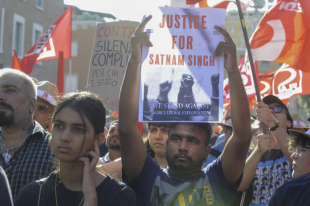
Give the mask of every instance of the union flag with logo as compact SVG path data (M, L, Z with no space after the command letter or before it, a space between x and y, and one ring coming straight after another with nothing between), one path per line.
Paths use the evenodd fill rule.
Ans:
M27 74L31 74L34 65L38 62L45 60L53 59L57 59L59 55L59 51L63 51L64 58L71 58L71 27L72 11L72 7L69 7L62 15L59 19L52 24L49 28L38 40L25 55L21 62L21 67L23 71Z
M310 72L310 43L309 30L310 26L309 23L310 19L309 15L310 9L310 5L309 0L282 0L277 2L277 4L269 10L266 13L259 23L250 40L250 44L252 52L253 58L256 61L272 61L281 63L285 63L295 68L306 72Z

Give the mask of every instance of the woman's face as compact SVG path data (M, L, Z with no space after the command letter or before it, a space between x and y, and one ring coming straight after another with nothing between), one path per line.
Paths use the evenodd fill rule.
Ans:
M55 117L53 122L52 133L52 147L56 156L60 161L67 162L74 162L78 160L82 156L93 147L94 139L95 139L94 128L85 116L83 117L85 124L84 126L82 119L78 113L69 107L65 107L60 111L58 113Z
M168 136L168 132L169 128L167 127L159 127L154 125L150 125L148 135L149 133L149 142L151 147L155 153L155 154L163 156L164 155L166 155L166 143Z

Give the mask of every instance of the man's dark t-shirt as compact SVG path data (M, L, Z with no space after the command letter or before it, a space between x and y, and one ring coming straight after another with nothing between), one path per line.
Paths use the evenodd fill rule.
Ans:
M136 206L171 206L201 206L205 205L222 206L226 206L230 205L240 183L241 177L235 185L231 185L226 179L222 168L221 155L219 158L202 170L200 174L194 177L182 177L171 174L167 169L162 169L148 154L142 170L142 171L134 180L129 183L129 186L136 192ZM123 180L128 183L124 171L123 173Z
M135 206L135 195L133 191L124 184L115 180L108 175L96 189L98 201L98 206ZM15 202L15 206L34 206L38 205L38 201L40 190L40 186L46 179L33 182L25 186L19 193L16 198ZM83 198L83 191L74 191L68 190L61 182L57 187L57 197L58 205L75 206L79 205ZM41 191L40 202L40 206L56 206L55 191L55 173L52 173L48 178L44 184Z

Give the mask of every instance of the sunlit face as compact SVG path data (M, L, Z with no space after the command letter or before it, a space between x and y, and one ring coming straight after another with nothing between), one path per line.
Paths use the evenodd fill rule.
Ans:
M167 144L167 159L169 170L176 174L183 175L194 175L200 172L203 161L206 159L208 154L209 154L210 146L206 146L205 139L205 132L193 124L179 124L174 128L170 128L169 132L169 136Z
M293 158L292 167L293 171L292 173L292 177L295 178L299 177L310 172L309 157L309 149L305 148L297 147L293 153L291 155L292 160Z
M288 127L292 126L291 125L291 123L287 118L287 116L285 112L284 107L280 113L273 113L274 117L279 121L281 127L286 131ZM278 106L282 107L282 106L276 103L273 103L268 105L269 107Z
M154 125L150 125L149 128L148 134L149 140L150 145L152 149L157 155L164 156L166 155L166 143L168 138L168 134L169 128L167 127L158 127Z
M8 126L17 124L22 121L28 118L31 113L30 111L32 110L35 104L35 99L27 96L28 95L26 83L18 77L11 75L2 75L0 78L0 126ZM33 103L30 102L33 101Z
M41 126L46 129L49 126L52 113L53 113L54 108L55 107L46 101L40 98L37 98L36 104L36 108L35 109L33 118L39 123L40 123Z
M81 116L74 110L69 107L65 107L60 111L56 115L53 122L52 135L52 147L56 156L60 161L67 162L74 162L76 161L87 152L92 149L95 139L94 129L88 119L84 116L83 116L85 124L84 126Z
M112 125L111 124L107 137L107 145L108 149L113 150L120 150L121 148L119 138L118 129L118 125L117 123Z

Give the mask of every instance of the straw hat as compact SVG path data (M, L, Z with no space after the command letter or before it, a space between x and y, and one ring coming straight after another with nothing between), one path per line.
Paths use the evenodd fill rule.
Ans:
M36 84L37 86L37 96L42 99L46 101L54 106L56 106L58 100L58 96L59 96L58 90L56 85L50 82L46 81L41 81Z
M309 127L305 125L305 124L300 116L301 115L295 114L290 115L292 116L293 120L293 129L303 129L308 130L309 128Z
M306 132L302 132L297 130L291 129L289 129L289 133L295 136L301 135L306 137L309 138L310 138L310 130L309 130Z

